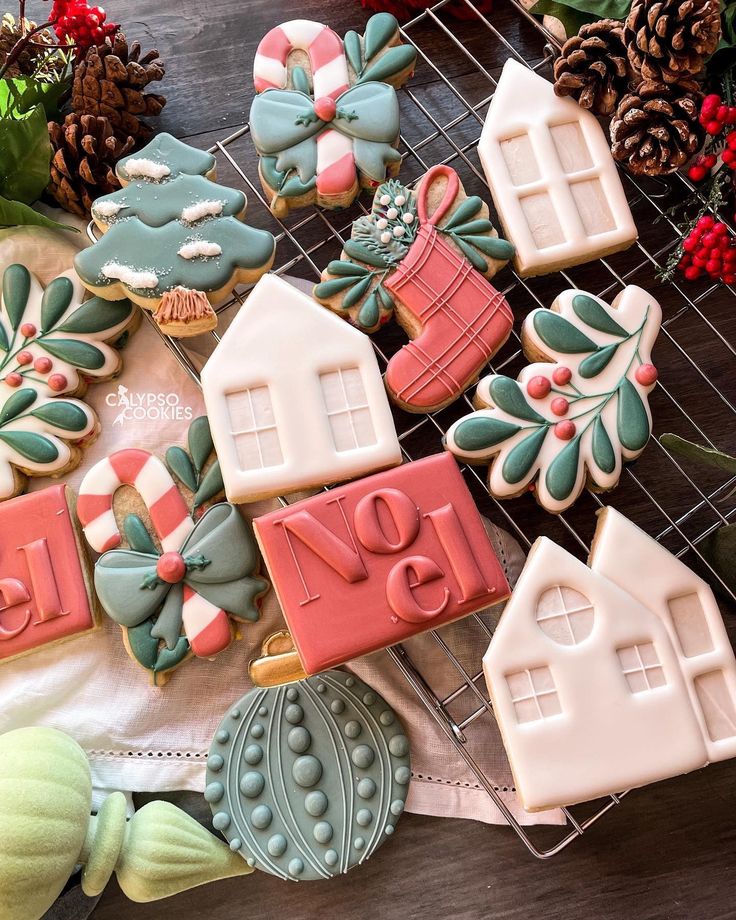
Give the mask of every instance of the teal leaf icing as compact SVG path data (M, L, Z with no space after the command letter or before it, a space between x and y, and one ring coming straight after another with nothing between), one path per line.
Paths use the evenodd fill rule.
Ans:
M395 305L393 300L382 284L378 284L377 290L383 309L388 311L393 310Z
M352 258L357 259L373 267L382 268L388 267L391 263L383 252L378 252L364 243L351 239L345 242L344 247L345 253Z
M57 460L59 453L55 444L48 438L35 432L17 431L0 431L0 442L6 444L23 458L37 464L49 464Z
M529 435L515 445L509 452L503 462L502 473L505 480L512 484L519 483L527 477L538 456L549 430L548 426L544 425L535 430Z
M312 190L316 185L316 178L314 177L306 182L302 181L300 177L296 174L290 174L278 188L279 194L284 197L298 197L306 194Z
M251 690L225 714L213 738L208 757L205 796L213 810L213 823L231 845L258 868L282 879L301 880L326 879L347 872L364 861L392 834L404 807L411 773L408 739L399 720L383 698L360 679L342 671L331 670L285 686Z
M635 387L628 378L624 378L619 386L617 414L617 430L619 439L624 447L631 451L640 451L646 444L650 435L650 424L646 409L642 400Z
M30 388L23 388L12 394L6 401L0 412L0 427L4 426L10 421L26 411L36 400L38 395L36 391Z
M478 219L457 225L452 228L453 233L463 236L475 234L483 234L493 231L493 226L489 219Z
M204 504L223 492L224 492L224 485L219 460L215 459L201 478L199 486L194 497L193 507L195 511Z
M463 240L478 249L486 255L498 261L507 261L511 259L515 252L515 248L512 243L504 239L491 236L464 235Z
M62 323L55 331L78 334L86 334L103 332L122 323L130 316L131 306L129 300L109 301L96 297L85 302ZM52 324L45 331L51 328Z
M546 424L546 419L529 405L519 384L514 380L508 377L499 375L493 378L489 388L490 396L494 404L514 417L539 424Z
M598 415L593 424L592 440L591 445L593 459L598 467L605 473L609 474L614 471L616 464L616 458L612 442L600 415Z
M612 344L600 347L581 362L578 368L581 377L588 379L595 377L603 371L608 365L615 355L619 347L619 343L612 343Z
M60 320L70 306L74 292L74 288L70 279L64 276L52 279L44 291L41 303L41 331L45 333L55 326Z
M354 285L360 280L358 276L338 277L317 283L313 290L315 298L322 300L328 300L342 291Z
M347 260L332 260L327 267L327 272L332 275L345 277L352 276L360 277L365 275L369 272L365 267Z
M544 344L554 351L566 354L584 353L595 351L597 347L596 343L578 329L566 319L551 310L539 309L534 313L533 326L537 334Z
M580 447L580 436L578 435L568 442L552 461L547 469L545 480L546 487L553 498L559 501L563 501L571 495L575 487L579 469Z
M342 305L346 310L356 305L361 298L368 292L373 280L370 275L359 280L345 295Z
M21 323L30 293L31 279L30 273L25 266L18 264L13 264L6 269L3 276L3 301L12 329L16 330Z
M165 457L165 463L170 472L184 484L190 491L194 492L197 487L197 474L189 454L179 446L172 446L166 450Z
M498 419L476 414L460 422L454 432L454 441L460 451L471 453L475 451L486 450L499 444L511 437L520 431L520 426Z
M76 402L61 400L52 400L34 410L29 414L43 421L53 428L76 433L84 431L89 426L89 418L82 405Z
M154 621L148 620L136 627L128 628L126 637L127 643L133 656L141 666L154 673L160 675L180 664L190 652L189 643L185 636L180 637L174 650L170 651L164 646L161 650L159 640L150 634L154 626Z
M207 461L214 450L214 444L208 419L206 416L199 416L192 421L189 427L187 438L189 451L194 467L198 474L202 471Z
M576 294L572 300L572 308L576 315L589 326L598 331L624 338L628 335L627 331L611 316L607 309L597 299L586 294Z
M378 325L380 318L380 310L378 296L374 290L366 299L358 314L357 320L358 324L361 328L370 330L374 328Z
M390 80L405 71L412 69L415 65L417 52L413 45L405 45L401 44L390 48L373 63L368 65L360 77L358 83L364 85L372 81L379 81Z
M167 167L172 177L183 173L193 175L204 175L211 172L215 167L215 158L212 154L193 148L167 133L163 132L154 137L152 141L138 152L129 155L121 159L116 166L116 172L119 178L128 181L135 178L128 173L128 162L135 160L146 159Z
M365 46L364 50L366 61L371 61L377 53L383 50L396 34L398 30L398 23L395 17L389 13L383 12L372 16L366 25L364 38Z
M124 535L131 549L138 552L156 555L157 550L148 530L140 517L135 514L128 514L125 518L123 524L123 529Z
M310 80L304 68L300 66L295 66L291 72L291 78L293 85L296 90L305 94L311 93L312 88Z
M464 224L472 219L482 208L484 203L480 197L476 196L469 196L459 204L448 220L442 224L444 230L456 229L460 225Z
M462 237L458 236L453 236L453 241L461 250L463 254L477 271L484 273L488 271L488 263L473 247L464 241Z
M350 65L357 76L360 76L363 69L362 50L360 35L356 32L351 30L345 34L344 41L344 45L346 56Z
M50 354L76 367L87 370L98 370L105 364L105 355L100 349L85 341L72 339L56 339L43 337L37 340L38 344Z
M10 344L8 335L4 325L0 321L0 351L6 352L10 349Z

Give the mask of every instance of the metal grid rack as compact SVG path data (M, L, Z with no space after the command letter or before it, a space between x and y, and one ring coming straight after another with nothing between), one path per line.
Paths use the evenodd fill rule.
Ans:
M514 0L503 0L513 11L514 30L506 36L464 0L472 17L469 22L447 24L441 8L450 0L442 0L403 27L403 38L418 48L416 76L401 91L403 180L414 180L436 162L453 163L470 194L477 192L489 199L475 150L502 63L511 56L547 76L559 43ZM597 509L609 502L625 512L678 556L688 555L688 563L707 567L697 544L720 525L736 518L736 498L728 496L736 478L700 486L654 437L640 460L626 467L618 488L604 498L588 492L566 513L555 518L536 506L528 495L503 504L490 498L484 486L485 467L463 467L465 478L481 509L509 531L526 550L540 533L548 535L583 557L588 551ZM736 421L736 408L724 393L735 352L725 333L709 316L708 298L718 291L723 298L736 298L736 291L721 284L686 288L672 282L658 290L665 317L657 349L662 381L651 397L656 434L670 429L709 446ZM467 748L469 733L483 732L493 715L483 679L481 659L493 630L476 615L478 663L471 673L459 660L441 633L432 634L457 673L457 688L441 698L433 691L430 678L420 673L401 645L388 653L454 747L532 854L547 859L569 845L622 800L624 793L565 810L566 827L521 826L508 809L491 776L486 775ZM664 212L668 197L695 193L685 178L677 175L672 184L641 182L625 175L624 182L641 238L634 248L593 264L542 278L521 280L508 268L499 276L518 321L535 306L549 306L556 294L567 287L581 287L609 300L627 283L657 286L656 271L679 240L679 230ZM277 230L277 274L294 273L315 281L329 260L337 257L354 218L367 210L360 201L344 212L324 212L314 208L294 212L282 222L271 216L257 180L255 157L246 126L212 146L222 171L235 173L250 196L248 222ZM395 416L403 452L408 460L437 450L446 427L471 407L469 395L434 415L416 416L396 410ZM516 331L487 371L515 376L524 361ZM186 371L198 382L202 356L190 351L184 342L163 337ZM381 366L405 339L385 328L373 339ZM237 289L217 313L238 307L247 295ZM705 357L692 357L689 348L697 342L706 343ZM442 50L431 58L425 49L429 43ZM214 331L208 350L220 339Z

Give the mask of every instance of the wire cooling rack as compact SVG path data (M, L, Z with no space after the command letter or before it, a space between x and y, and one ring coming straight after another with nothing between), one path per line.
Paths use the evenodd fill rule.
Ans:
M578 286L610 301L626 284L634 283L655 292L663 307L664 321L655 353L661 382L650 398L656 434L669 430L707 445L727 447L722 438L734 439L736 410L728 395L735 352L722 317L736 310L736 292L723 284L660 284L656 273L680 239L680 232L665 211L671 200L697 194L685 177L677 176L669 183L638 181L624 174L624 184L641 237L632 249L595 263L540 278L521 280L507 267L494 282L507 296L519 323L531 308L548 305L564 289ZM403 181L412 182L437 162L451 163L458 170L468 192L490 199L475 148L503 63L511 56L547 77L560 43L514 0L496 0L493 16L505 8L505 35L465 0L469 21L447 20L442 9L449 0L443 0L405 25L402 37L416 46L418 55L415 77L401 90ZM529 494L505 503L490 499L484 485L485 467L463 467L464 474L482 512L509 531L525 549L542 533L585 557L595 526L595 510L611 503L695 568L708 568L697 546L711 531L735 518L736 499L729 495L736 482L698 471L698 481L654 438L640 459L626 468L617 489L603 497L587 492L564 515L552 516L537 507ZM566 827L521 826L507 807L492 776L486 775L467 748L471 733L485 732L493 715L480 664L493 630L477 615L469 619L477 629L477 665L472 671L463 665L441 632L432 633L457 675L457 688L441 697L434 692L430 676L420 673L402 646L391 649L389 654L456 750L532 854L543 859L559 853L620 802L624 793L566 810ZM318 280L321 268L338 256L353 220L366 211L364 200L339 213L311 208L294 212L282 222L270 215L257 178L257 163L246 127L215 143L220 178L249 190L248 222L274 231L278 245L275 271ZM468 396L434 415L418 416L395 410L397 428L406 460L438 451L445 429L472 406ZM515 332L486 371L515 376L525 362ZM203 345L163 337L186 371L198 382ZM373 339L382 366L405 340L390 324ZM239 308L247 294L238 288L217 313ZM220 339L216 332L208 336L207 353Z

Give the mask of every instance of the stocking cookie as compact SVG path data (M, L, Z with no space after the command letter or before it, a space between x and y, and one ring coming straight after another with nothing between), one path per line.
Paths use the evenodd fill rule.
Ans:
M414 46L401 44L397 20L388 13L378 13L368 21L364 37L350 30L343 41L329 26L306 20L292 20L269 31L259 44L254 63L254 82L257 93L250 112L251 135L259 157L259 175L273 214L284 217L290 209L315 203L328 208L346 208L364 187L373 187L398 172L401 156L395 148L399 137L399 106L394 88L402 85L412 73L416 58Z
M95 566L94 581L97 594L108 615L122 627L126 648L133 659L149 671L153 684L163 685L172 671L192 655L210 659L228 647L236 634L234 623L258 620L259 600L269 587L258 575L258 555L253 537L237 509L226 501L206 507L223 489L218 460L211 458L213 446L206 418L194 419L189 430L189 453L175 446L166 453L166 465L147 451L129 448L117 451L91 468L82 482L77 510L87 540L94 551L102 553ZM114 494L124 486L132 487L144 505L147 521L130 512L130 489L113 507ZM129 548L117 549L122 541L121 525ZM192 513L182 492L191 497Z
M650 354L660 328L661 314L659 303L640 287L627 286L610 305L589 294L575 290L564 291L549 309L536 309L526 318L521 335L525 354L532 360L546 362L527 365L516 380L500 375L487 376L478 384L475 399L478 410L454 423L447 432L446 447L455 455L472 463L490 461L489 490L498 499L518 496L537 478L535 496L544 508L556 514L570 507L586 485L599 492L614 488L620 478L623 462L635 459L643 451L651 432L651 415L647 398L658 378Z
M377 190L370 215L357 219L339 261L330 262L314 292L315 297L368 333L377 330L394 312L412 341L390 359L384 381L393 400L409 412L433 412L453 402L478 376L481 369L503 344L512 330L513 317L506 299L487 281L513 256L513 245L499 238L488 217L488 208L478 196L467 197L456 173L450 166L433 166L413 191L392 179Z
M210 154L190 147L167 134L160 134L141 151L120 160L115 169L123 188L94 202L91 215L103 235L98 242L76 255L75 266L86 287L100 297L108 299L127 296L140 306L152 311L162 331L175 336L193 336L212 329L218 322L211 305L223 299L235 284L255 282L272 264L276 246L272 234L243 224L247 201L244 193L215 184L215 158Z
M111 344L117 341L135 320L135 310L128 300L107 301L96 298L83 303L84 290L72 272L56 277L44 290L39 282L23 265L13 264L4 271L2 282L2 306L0 310L0 501L21 493L30 476L59 476L77 467L82 455L82 447L92 442L98 434L99 422L93 410L79 399L67 398L84 395L88 382L108 380L118 373L121 365L119 354Z

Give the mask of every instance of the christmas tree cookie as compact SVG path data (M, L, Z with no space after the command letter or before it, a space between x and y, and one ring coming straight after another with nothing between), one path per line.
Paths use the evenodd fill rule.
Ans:
M45 290L24 265L14 264L5 269L2 279L2 301L0 309L0 502L22 492L29 476L59 476L76 467L82 458L81 448L94 440L99 430L99 422L93 410L79 399L68 397L83 396L89 382L109 380L120 370L121 360L113 345L134 322L137 312L128 300L109 301L94 298L82 304L84 290L73 272L54 278Z
M94 202L91 215L103 235L97 243L79 253L74 264L87 289L106 300L126 296L151 312L164 333L179 336L196 335L214 328L218 322L211 305L224 298L235 284L255 282L273 263L276 243L270 233L247 226L242 221L247 206L244 193L215 184L215 158L210 154L190 147L167 134L159 134L144 150L120 160L115 169L123 188Z
M389 360L385 377L387 391L398 405L410 412L433 412L453 402L478 376L482 368L506 340L513 326L513 314L504 297L487 281L513 256L514 246L499 237L488 218L488 208L478 196L467 197L456 173L450 166L437 165L423 177L415 191L392 179L378 187L370 214L355 221L340 259L329 263L313 293L319 301L344 316L365 332L374 332L395 313L411 341Z
M564 291L549 309L536 309L525 319L521 342L528 359L538 362L526 366L516 380L500 375L487 376L479 383L475 397L476 411L454 423L447 432L446 447L455 455L470 462L490 462L489 490L496 498L510 498L520 494L536 479L535 497L546 510L556 513L564 511L576 500L586 485L599 492L614 488L620 478L623 462L635 459L643 451L651 432L651 415L647 398L658 378L650 354L660 328L661 310L657 301L641 288L628 285L609 306L597 297L577 290Z

